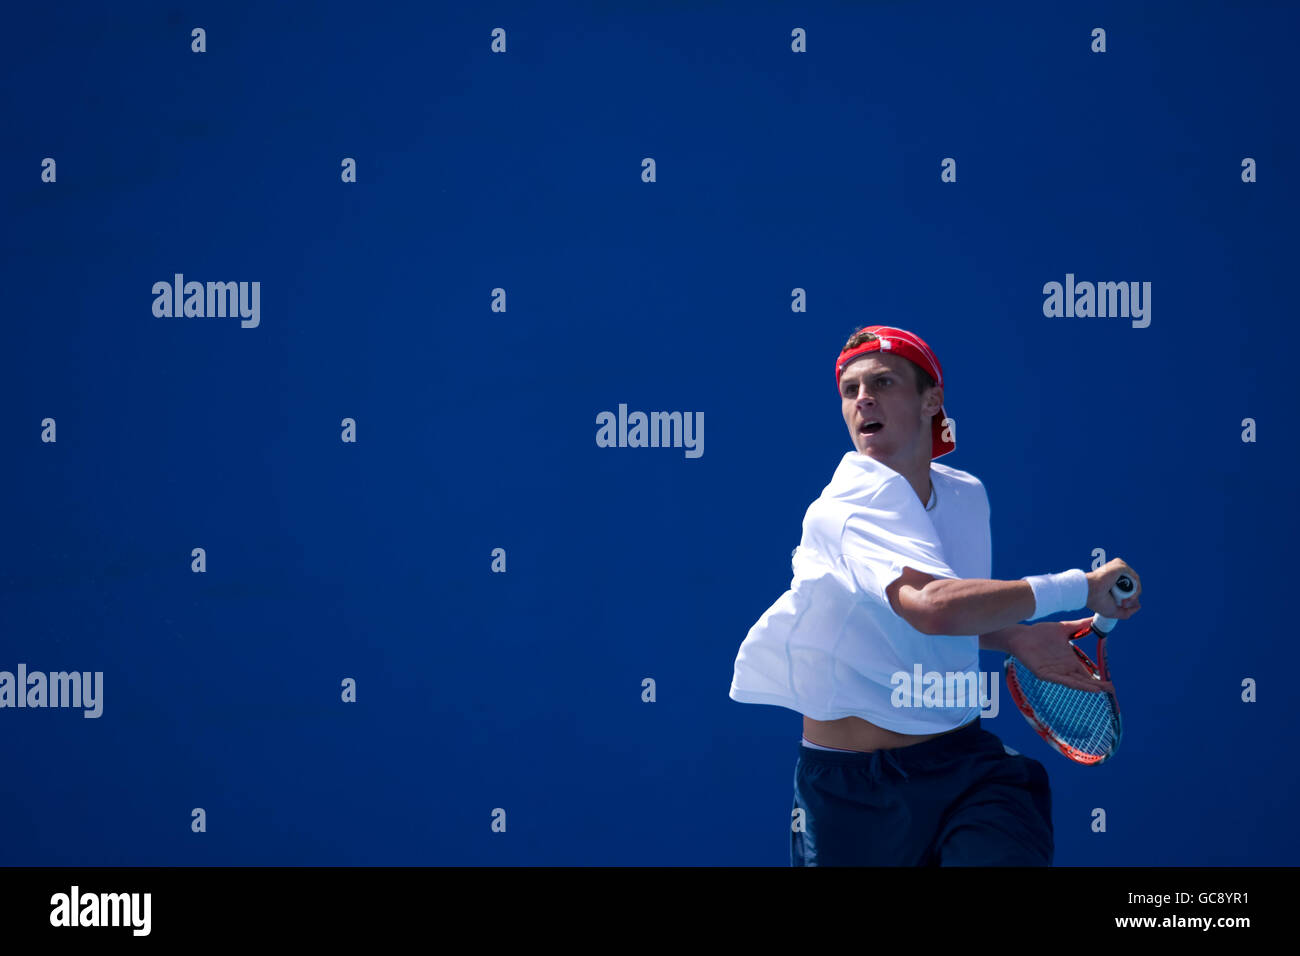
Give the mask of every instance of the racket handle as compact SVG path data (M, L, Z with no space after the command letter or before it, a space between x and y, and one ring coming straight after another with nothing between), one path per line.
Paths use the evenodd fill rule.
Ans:
M1131 596L1137 587L1128 575L1122 574L1112 587L1110 593L1117 603ZM1095 630L1104 635L1109 633L1119 619L1106 617L1097 612L1094 617L1091 627Z

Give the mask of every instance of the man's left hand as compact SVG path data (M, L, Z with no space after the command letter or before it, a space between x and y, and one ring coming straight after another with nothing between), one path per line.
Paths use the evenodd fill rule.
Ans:
M1024 626L1011 640L1009 652L1030 669L1039 678L1073 688L1091 692L1105 691L1114 693L1113 683L1094 677L1075 652L1070 642L1071 636L1093 621L1090 617L1073 621L1041 622Z

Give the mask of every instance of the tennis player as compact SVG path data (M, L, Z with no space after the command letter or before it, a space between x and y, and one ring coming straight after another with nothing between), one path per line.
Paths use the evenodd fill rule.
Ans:
M926 343L910 331L879 325L857 330L835 361L842 411L856 451L845 453L826 488L805 513L801 543L792 554L792 585L760 618L740 645L729 695L735 701L783 706L803 714L803 734L794 773L791 865L1051 865L1054 849L1049 778L1041 762L1016 753L980 725L978 695L960 692L978 678L980 648L1012 653L1039 677L1084 690L1113 689L1090 675L1069 646L1069 636L1090 619L1026 624L1019 622L1084 608L1124 621L1140 609L1141 579L1119 558L1092 572L1076 569L1012 581L992 580L989 502L983 484L972 474L932 461L956 448L945 419L942 365ZM1130 574L1138 590L1118 605L1109 592L1121 574ZM917 675L933 671L945 676L942 694L912 686Z

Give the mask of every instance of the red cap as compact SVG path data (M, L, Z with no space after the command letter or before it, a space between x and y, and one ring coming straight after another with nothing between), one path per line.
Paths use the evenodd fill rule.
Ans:
M839 354L836 361L836 377L837 391L842 373L847 364L863 354L878 351L885 351L900 355L928 372L937 385L943 386L942 370L936 355L920 337L908 331L892 327L876 325L860 330L872 333L878 337ZM954 450L955 442L943 439L945 412L942 406L932 420L932 460Z

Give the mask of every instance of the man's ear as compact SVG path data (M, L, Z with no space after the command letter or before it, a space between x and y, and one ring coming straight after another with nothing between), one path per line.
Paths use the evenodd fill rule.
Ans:
M927 390L923 403L923 407L926 411L926 416L931 417L938 413L943 404L943 386L936 385Z

